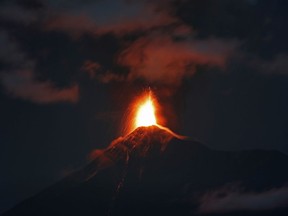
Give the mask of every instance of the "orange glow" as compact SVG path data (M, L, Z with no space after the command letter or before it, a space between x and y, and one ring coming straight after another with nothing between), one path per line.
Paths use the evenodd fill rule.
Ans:
M144 99L143 103L140 104L136 114L135 124L135 128L143 126L148 126L157 125L156 117L155 112L155 106L151 97L151 93L149 91L149 95Z
M129 134L137 128L139 127L143 127L156 126L160 129L164 130L169 133L175 137L179 139L186 139L186 137L177 134L173 132L173 131L166 127L161 125L164 121L163 117L159 113L159 105L151 90L149 88L149 92L147 92L143 95L137 98L130 107L128 113L128 118L126 118L126 126L123 130L124 134Z

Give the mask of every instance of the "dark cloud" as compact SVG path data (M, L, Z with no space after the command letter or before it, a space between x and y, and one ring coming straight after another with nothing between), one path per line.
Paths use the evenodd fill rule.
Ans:
M11 0L13 1L4 1L1 6L0 9L0 18L4 21L12 22L27 25L34 23L40 20L41 18L45 13L45 11L43 7L40 2L38 4L37 2L32 0L15 1Z
M38 81L35 76L35 64L34 60L28 58L26 54L22 52L17 44L11 40L7 32L2 31L0 34L0 43L5 49L0 51L0 62L6 66L0 71L0 81L3 86L6 90L6 92L14 97L18 97L20 98L29 100L36 103L50 103L62 101L71 102L77 102L79 96L77 83L69 87L60 89L55 87L51 82L47 81Z
M204 214L218 213L222 213L240 211L262 211L267 210L284 207L288 205L288 187L283 187L281 188L277 188L265 191L260 193L252 192L243 192L235 190L235 189L231 191L224 189L208 193L202 197L200 206L199 213Z
M42 9L44 6L43 2L40 1L42 0L16 0L17 4L22 7L28 9L33 10Z
M65 31L74 34L89 32L96 34L103 34L111 32L115 34L121 35L137 31L149 30L149 29L166 25L177 23L177 18L170 16L165 10L157 10L156 5L146 1L127 1L121 0L119 1L110 0L106 1L92 1L77 5L77 2L68 3L64 1L57 3L48 1L48 5L53 8L54 14L50 14L50 16L45 23L45 28L48 30L54 30ZM105 9L105 12L102 10Z
M178 1L177 7L175 7L177 16L186 24L194 27L198 33L198 37L204 38L213 36L224 38L237 38L244 41L242 49L249 53L265 58L272 57L280 52L288 52L288 47L286 41L288 34L288 30L284 26L286 25L288 18L286 11L288 1L280 1L274 2L267 0L260 1L248 0L235 0L237 1L221 0L215 1L211 0L201 1L202 0L188 1L183 1Z
M42 82L36 81L33 75L33 71L29 70L24 70L20 71L15 71L2 74L1 79L2 84L6 89L7 93L15 97L20 97L18 98L26 99L33 102L43 104L47 103L64 102L70 102L74 103L78 101L79 95L79 89L78 85L74 85L68 88L60 89L54 87L52 83L46 82Z
M288 75L288 53L284 53L282 54L276 55L273 59L265 61L261 59L254 59L254 61L252 63L256 69L258 69L260 72L271 75L271 74Z

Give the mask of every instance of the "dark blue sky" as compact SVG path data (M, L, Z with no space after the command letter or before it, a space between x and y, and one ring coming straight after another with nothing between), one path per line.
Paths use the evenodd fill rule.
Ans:
M160 102L167 126L181 134L191 136L216 149L237 150L254 148L261 149L275 149L288 154L288 73L287 12L288 2L284 0L187 0L158 0L154 1L136 0L129 1L99 0L95 1L65 0L7 0L0 3L0 163L1 176L0 181L0 212L46 187L86 163L88 155L93 149L105 147L115 138L119 136L123 127L123 118L127 113L127 108L135 96L150 86Z

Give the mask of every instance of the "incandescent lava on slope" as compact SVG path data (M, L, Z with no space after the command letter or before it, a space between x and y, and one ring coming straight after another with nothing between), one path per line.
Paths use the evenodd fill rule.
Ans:
M148 154L154 149L164 150L167 144L171 139L176 138L171 133L162 129L155 125L151 126L145 127L139 127L133 131L133 132L126 136L122 138L119 138L113 142L112 143L106 151L109 152L113 153L117 149L123 149L123 152L127 152L127 153L143 157Z
M199 198L206 193L235 182L240 182L245 190L261 192L277 187L283 186L288 181L288 173L283 171L283 167L288 167L288 156L272 151L251 151L231 152L215 151L196 141L179 139L168 131L155 126L139 127L125 137L119 138L113 142L105 149L97 151L93 160L87 166L48 188L37 195L26 200L7 212L2 216L12 216L29 215L33 216L88 215L112 215L138 216L180 215L185 216L198 215ZM287 216L288 208L284 208L281 214L273 212L267 213L261 211L258 215L272 216L276 215ZM254 215L254 213L238 212L229 215L246 216Z
M166 148L169 143L173 140L179 140L184 138L174 133L168 129L164 127L156 125L146 126L139 127L129 134L123 137L120 137L112 142L108 147L102 150L97 150L92 153L93 161L91 167L93 171L88 178L89 179L96 174L101 170L114 165L118 163L124 162L127 164L131 158L135 158L142 159L148 156L154 155L156 157L162 153Z

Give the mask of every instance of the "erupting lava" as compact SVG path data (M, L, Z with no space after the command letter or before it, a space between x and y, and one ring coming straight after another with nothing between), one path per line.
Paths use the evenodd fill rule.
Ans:
M155 112L155 106L151 97L151 93L149 91L149 95L144 102L139 107L136 116L135 125L136 129L137 127L146 126L158 125L157 124Z
M135 112L133 118L132 116L133 122L132 131L140 127L146 127L155 126L167 132L180 139L184 139L187 137L181 136L179 135L170 130L170 129L159 124L158 120L156 113L158 105L158 104L151 91L150 89L148 93L144 95L146 96L141 97L135 104L136 111Z

